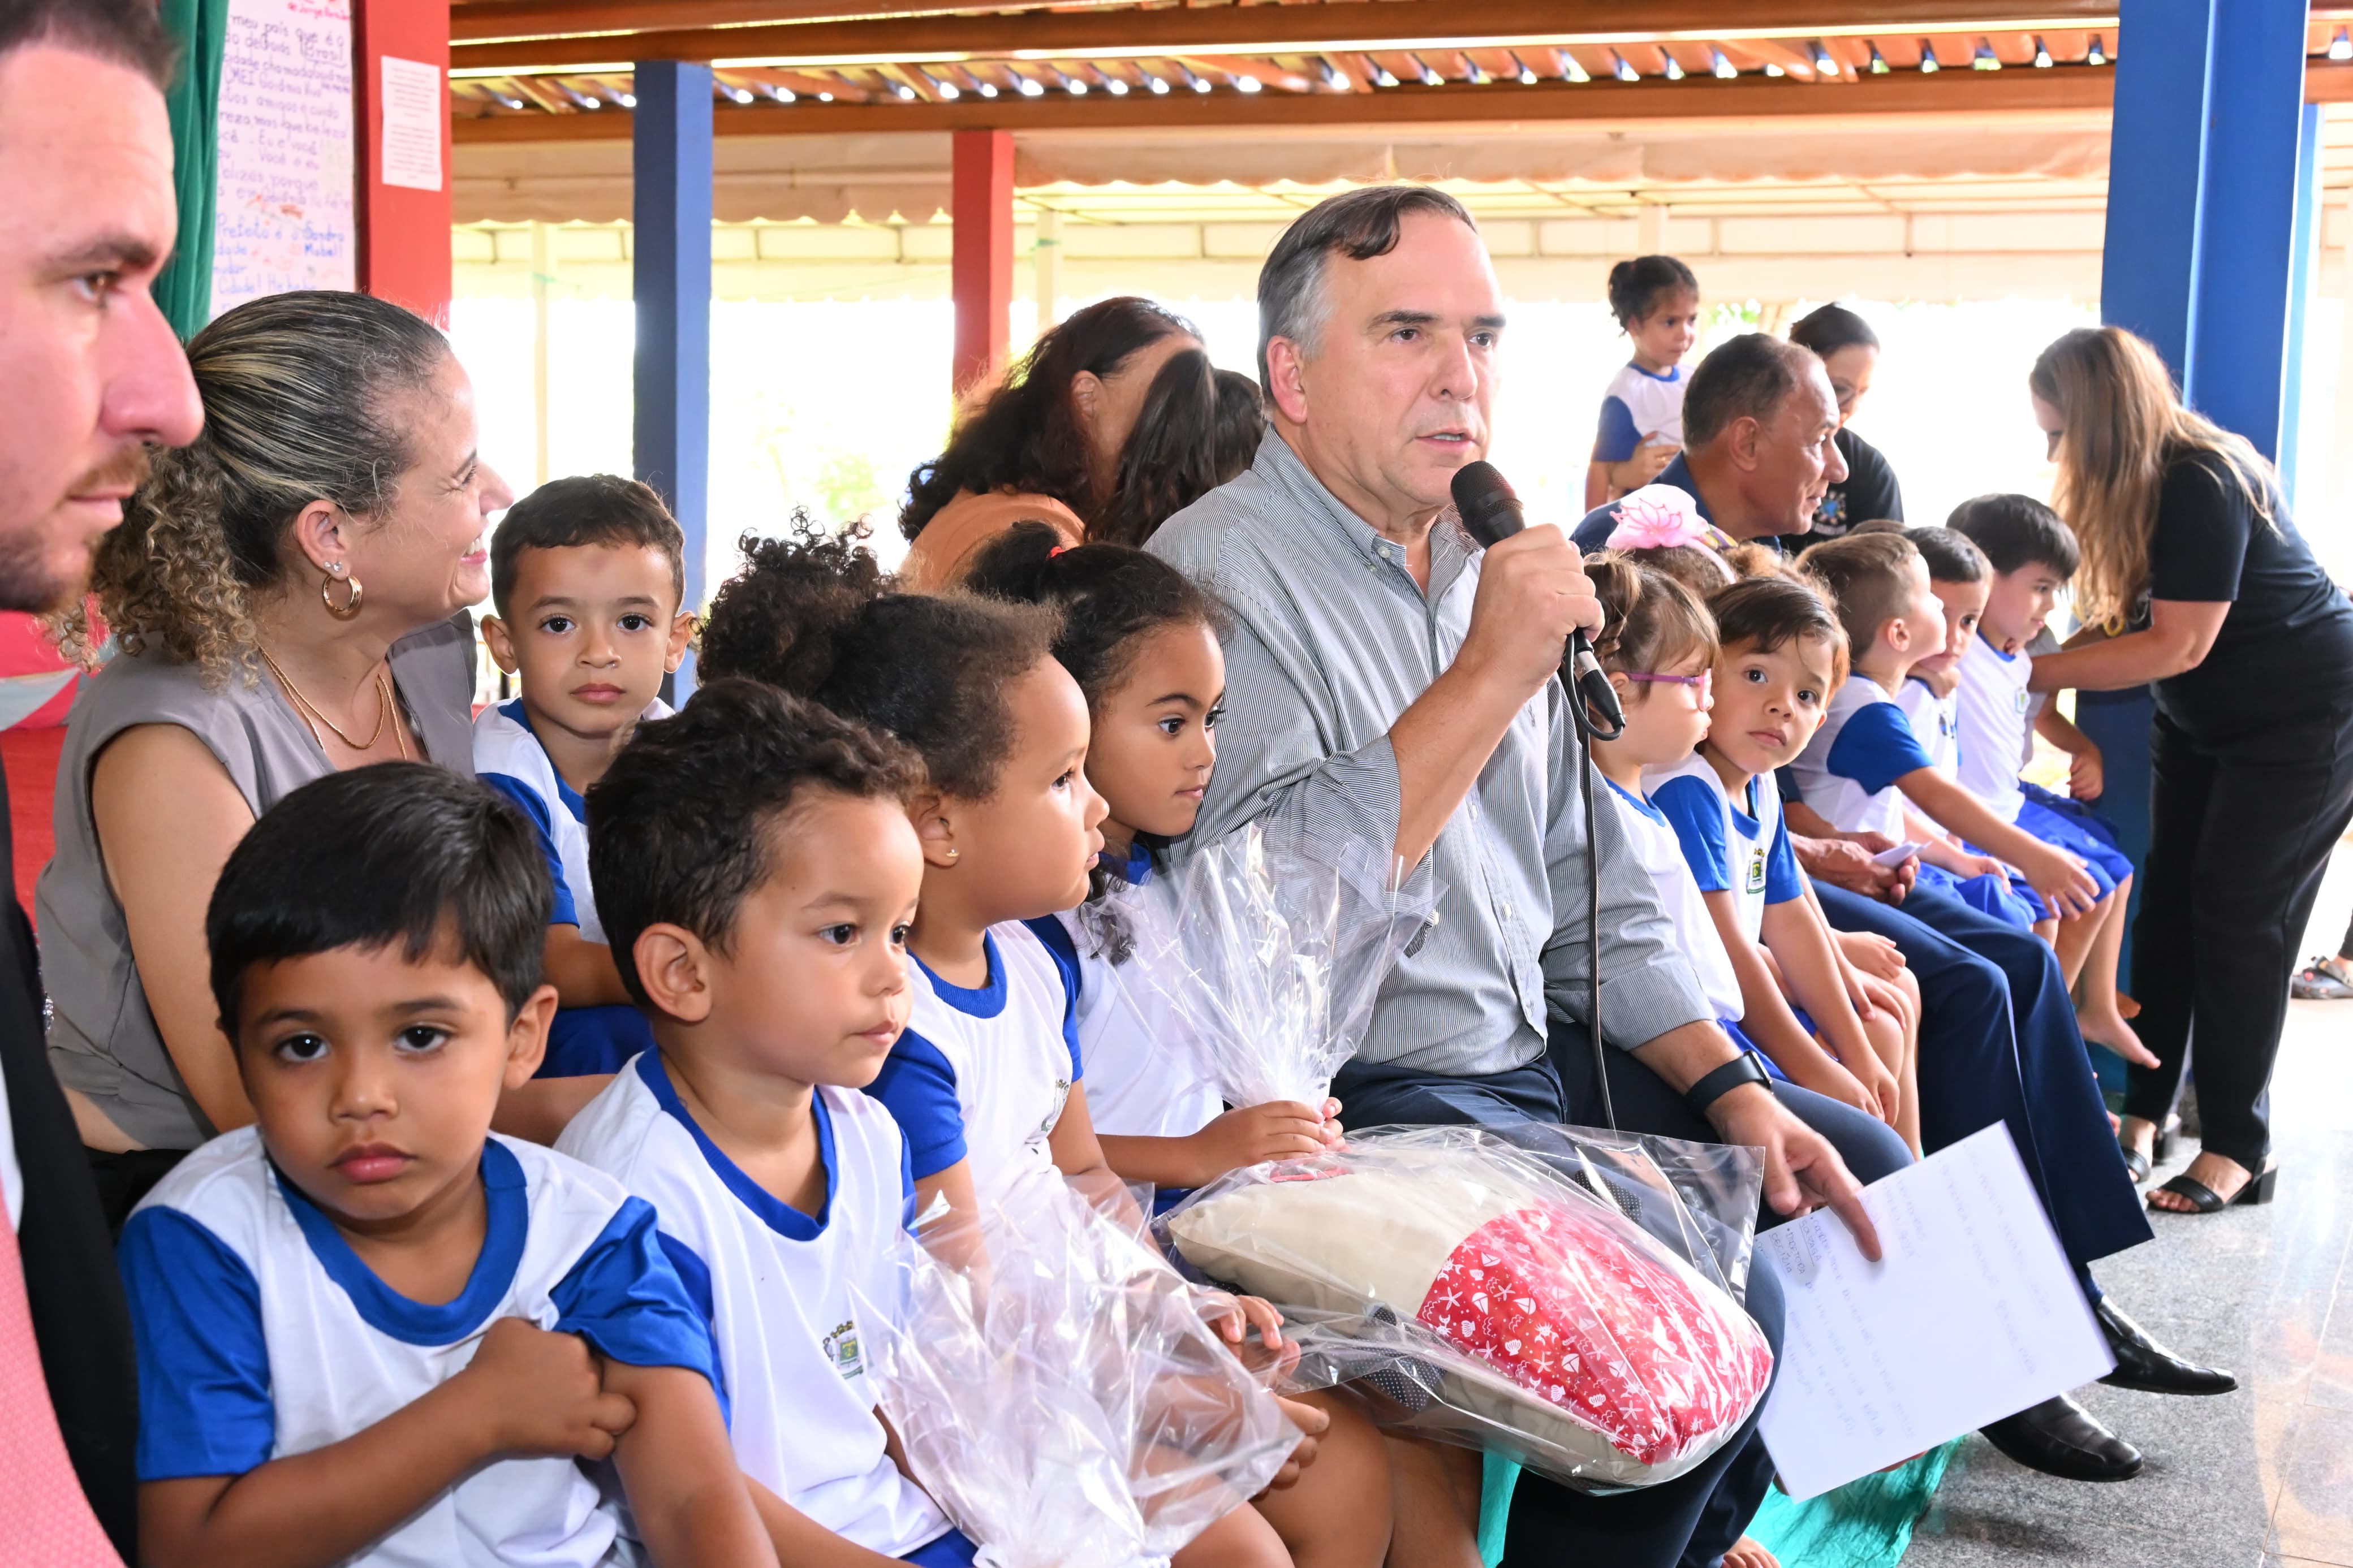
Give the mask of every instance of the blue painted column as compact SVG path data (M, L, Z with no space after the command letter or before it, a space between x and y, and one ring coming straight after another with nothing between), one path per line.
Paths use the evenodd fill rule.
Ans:
M2299 511L2298 465L2306 367L2306 340L2309 328L2309 308L2316 294L2322 224L2321 206L2321 105L2306 103L2302 106L2298 139L2295 224L2289 289L2284 390L2278 465L2292 513Z
M710 440L710 341L713 182L713 81L708 64L642 61L635 69L633 287L636 313L634 374L634 462L636 476L662 494L685 537L686 607L699 612L704 603ZM674 683L675 701L692 690L691 655Z
M2209 75L2208 128L2188 397L2201 413L2251 442L2266 458L2278 457L2284 407L2290 284L2295 234L2306 21L2306 0L2232 0L2216 14Z
M2180 383L2188 380L2198 289L2200 202L2207 156L2208 67L2213 30L2213 0L2124 0L2116 62L2101 304L2104 322L2131 331L2153 343Z
M2124 0L2117 53L2101 300L2103 321L2132 331L2152 342L2181 384L2192 374L2201 260L2200 221L2208 166L2209 71L2215 30L2214 0ZM2114 828L2120 847L2137 866L2144 864L2150 838L2152 699L2147 687L2116 691L2075 693L2074 722L2103 752L2106 782L2094 811ZM2097 1051L2094 1059L2121 1089L2121 1061ZM2118 968L2126 991L2130 991L2130 926Z

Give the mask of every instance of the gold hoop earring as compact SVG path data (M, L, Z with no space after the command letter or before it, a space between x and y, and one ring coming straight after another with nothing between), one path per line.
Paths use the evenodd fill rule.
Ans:
M330 569L330 574L323 581L321 595L325 610L337 620L349 621L361 612L364 590L356 576L346 580L342 577L344 568L339 562ZM340 606L333 601L332 590L338 581L347 581L349 595L347 600Z

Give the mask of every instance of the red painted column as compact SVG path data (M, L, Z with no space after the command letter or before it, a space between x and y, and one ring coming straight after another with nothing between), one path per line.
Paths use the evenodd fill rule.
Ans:
M953 132L951 216L953 223L952 283L955 320L952 385L959 399L977 385L990 384L1002 374L1008 351L1013 274L1013 141L1010 132L982 130Z
M353 0L354 124L358 154L355 187L358 289L402 304L446 327L452 291L450 140L446 83L450 39L448 0ZM433 123L439 140L438 188L422 189L413 148L395 147L390 169L402 183L387 183L385 58L396 61L429 65L440 81Z

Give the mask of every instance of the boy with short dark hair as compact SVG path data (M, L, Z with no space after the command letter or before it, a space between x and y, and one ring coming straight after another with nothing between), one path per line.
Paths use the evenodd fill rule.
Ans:
M888 1109L861 1091L881 1069L910 1014L905 941L923 880L923 855L905 807L923 775L919 762L894 740L760 683L725 679L703 687L679 717L642 727L587 796L591 858L621 979L649 1013L659 1048L637 1057L567 1128L558 1147L610 1174L659 1209L659 1237L710 1326L730 1405L733 1455L782 1559L814 1568L873 1568L894 1562L966 1568L975 1549L902 1469L866 1371L862 1303L895 1300L892 1240L912 1218L913 1187L905 1143Z
M583 798L639 721L669 715L659 695L664 677L680 667L695 619L683 610L683 534L656 493L643 483L607 474L551 480L510 509L491 538L491 559L494 616L482 621L484 639L501 669L520 677L520 696L485 710L476 720L473 752L477 774L515 799L535 825L557 891L543 952L547 974L560 999L542 1077L607 1075L652 1040L616 972L590 880Z
M140 1359L142 1529L149 1561L258 1568L403 1567L513 1561L582 1568L634 1561L617 1510L575 1460L614 1458L641 1539L657 1563L775 1563L748 1494L731 1473L708 1333L656 1237L653 1211L610 1179L549 1151L489 1133L493 1108L535 1068L555 996L541 981L539 948L552 892L529 823L495 792L427 764L394 763L332 774L285 796L237 846L216 884L206 920L213 986L257 1121L195 1151L139 1205L121 1242Z
M2109 829L2080 802L2098 798L2104 784L2099 748L2045 699L2028 690L2035 648L2054 649L2046 624L2081 557L2073 531L2051 509L2021 494L1990 494L1966 501L1952 513L1950 529L1974 542L1991 568L1983 613L1958 661L1957 707L1960 749L1959 782L1994 815L2036 838L2080 857L2107 893L2091 915L2062 923L2053 942L2069 984L2082 979L2078 1022L2086 1037L2145 1066L2154 1061L2124 1016L2117 991L2117 973L2134 868ZM2020 771L2032 749L2032 733L2040 733L2071 755L2070 799L2021 779Z

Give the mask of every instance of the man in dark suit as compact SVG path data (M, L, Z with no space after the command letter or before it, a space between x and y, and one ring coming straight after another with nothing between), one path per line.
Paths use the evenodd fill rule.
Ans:
M174 150L164 97L174 58L152 0L0 0L0 608L38 612L71 603L82 590L94 542L117 522L153 445L181 445L195 437L202 416L184 355L148 290L175 240ZM81 1137L46 1057L41 983L32 930L16 897L4 776L0 778L0 1070L8 1112L5 1136L22 1180L9 1205L41 1368L76 1478L118 1552L134 1563L136 1386L128 1315Z

